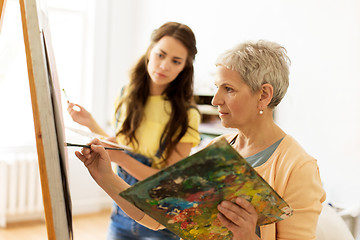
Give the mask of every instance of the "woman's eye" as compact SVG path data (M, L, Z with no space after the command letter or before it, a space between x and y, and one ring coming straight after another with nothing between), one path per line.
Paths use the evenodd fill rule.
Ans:
M180 65L182 63L180 61L174 60L173 59L173 63L177 65Z
M161 53L157 53L157 55L159 58L163 58L165 56Z
M232 90L233 89L229 87L225 87L225 89L227 92L231 92Z

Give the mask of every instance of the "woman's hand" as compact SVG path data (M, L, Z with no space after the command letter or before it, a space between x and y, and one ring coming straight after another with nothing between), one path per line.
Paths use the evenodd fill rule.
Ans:
M221 202L217 207L219 211L218 218L222 224L230 230L233 234L233 240L256 240L261 239L255 234L257 219L258 217L254 207L245 198L237 197L234 202L226 201Z
M89 144L92 148L83 148L81 152L77 151L76 150L75 154L84 164L95 181L101 186L105 181L104 179L108 176L110 176L115 173L112 170L110 158L108 154L102 145L99 139L93 139Z
M90 112L88 112L85 108L80 105L74 103L68 102L68 106L67 110L69 113L72 119L72 120L81 125L85 126L89 128L91 126L93 119L93 118Z
M114 143L117 143L116 138L115 136L110 136L112 137L107 137L106 140Z

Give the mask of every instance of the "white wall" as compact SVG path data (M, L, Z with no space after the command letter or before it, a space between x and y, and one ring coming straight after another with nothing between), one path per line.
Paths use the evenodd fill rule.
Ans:
M108 31L108 75L107 102L111 105L121 85L127 82L127 73L134 62L146 49L151 31L167 21L179 21L189 25L194 31L197 37L199 51L196 61L196 86L206 92L211 93L213 84L211 75L214 60L219 53L239 42L247 40L265 39L278 42L286 47L292 61L290 83L287 95L276 111L276 120L283 129L297 139L308 152L318 159L323 183L328 195L328 200L336 205L346 207L357 205L360 194L360 158L357 150L360 143L360 95L357 91L360 87L360 2L356 0L293 0L264 0L252 1L224 0L220 1L210 0L185 0L181 1L157 0L137 0L129 1L109 0ZM112 110L109 106L108 116Z
M70 101L83 105L88 110L93 113L101 125L105 125L107 120L105 104L105 98L100 96L106 96L107 77L106 73L107 67L107 28L102 27L102 25L107 25L107 15L108 7L105 0L101 5L97 5L98 2L94 0L66 0L60 1L52 0L48 0L48 12L55 57L58 71L60 86L65 89L68 97ZM68 175L69 185L72 203L72 210L74 215L97 211L103 208L110 208L112 202L110 198L93 180L84 166L75 156L74 151L80 149L68 148ZM66 129L66 138L67 142L86 144L90 138L84 138ZM65 126L69 127L82 128L72 121L66 110L66 102L63 94L63 113Z

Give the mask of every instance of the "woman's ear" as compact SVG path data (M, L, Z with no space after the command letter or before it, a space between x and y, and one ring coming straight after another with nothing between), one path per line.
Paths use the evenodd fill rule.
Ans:
M272 85L267 83L261 86L260 91L259 107L260 109L264 109L268 106L271 101L273 96L273 92L274 90Z

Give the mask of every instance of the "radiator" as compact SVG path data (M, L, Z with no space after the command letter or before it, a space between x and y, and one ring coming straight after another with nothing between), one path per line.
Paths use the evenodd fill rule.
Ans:
M38 166L37 156L35 152L30 152L26 153L10 153L0 154L0 227L6 227L7 223L21 221L40 219L44 219L44 214L40 181Z

